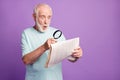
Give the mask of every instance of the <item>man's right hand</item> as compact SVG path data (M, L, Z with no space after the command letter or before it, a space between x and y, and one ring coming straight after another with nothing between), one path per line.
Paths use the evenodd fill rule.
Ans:
M53 38L50 38L43 44L46 50L48 50L50 48L51 44L53 44L57 42L57 40Z

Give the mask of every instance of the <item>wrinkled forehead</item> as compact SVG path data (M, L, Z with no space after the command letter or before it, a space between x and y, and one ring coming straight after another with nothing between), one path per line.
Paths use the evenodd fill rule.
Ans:
M52 15L52 10L50 6L46 5L41 5L37 7L37 10L38 14L47 14Z

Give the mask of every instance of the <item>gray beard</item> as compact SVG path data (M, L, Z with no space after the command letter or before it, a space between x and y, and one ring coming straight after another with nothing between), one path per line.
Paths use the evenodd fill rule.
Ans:
M36 25L38 27L38 31L40 32L44 32L46 31L42 29L42 27L38 22L37 20Z
M42 26L43 25L39 24L37 17L36 19L36 26L38 27L38 31L43 33L44 32L47 30L43 30L42 27ZM49 26L48 24L47 27Z

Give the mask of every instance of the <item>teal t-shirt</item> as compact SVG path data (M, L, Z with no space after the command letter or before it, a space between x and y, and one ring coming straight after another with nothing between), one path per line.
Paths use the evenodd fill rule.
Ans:
M62 75L61 63L59 63L54 66L47 68L45 66L49 52L49 50L48 50L42 54L37 61L30 65L26 65L26 73L25 80L63 80ZM22 48L22 56L23 56L36 49L40 46L45 43L48 38L53 38L53 33L58 29L52 28L54 27L49 27L46 32L42 33L36 30L32 27L25 29L22 34L21 44ZM57 38L57 41L61 41L65 40L65 38L63 34L62 35L58 40Z

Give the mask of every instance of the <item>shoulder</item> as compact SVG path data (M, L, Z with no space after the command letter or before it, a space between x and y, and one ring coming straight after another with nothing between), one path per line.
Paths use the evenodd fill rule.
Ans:
M30 28L25 28L22 32L21 34L22 38L32 35L32 34L34 31L33 27L28 27Z
M30 28L26 28L22 31L25 32L29 32L33 30L33 27L28 27Z
M25 28L22 32L22 34L26 34L31 33L34 31L33 27L28 27L30 28Z

